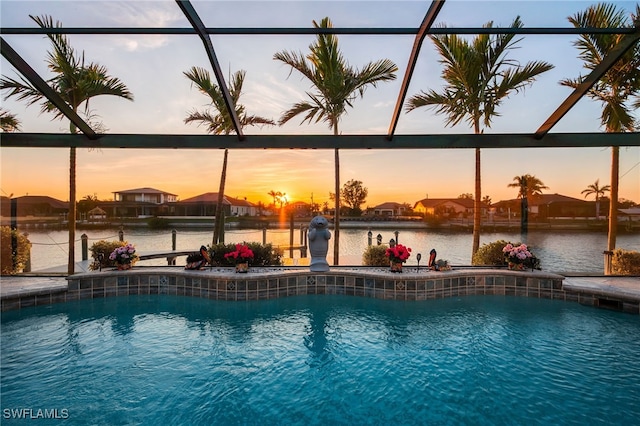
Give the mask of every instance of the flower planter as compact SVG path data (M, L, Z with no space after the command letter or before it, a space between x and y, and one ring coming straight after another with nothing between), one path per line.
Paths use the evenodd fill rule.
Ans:
M524 265L520 263L515 263L509 262L508 265L508 269L511 270L517 270L521 271L525 269Z
M505 256L505 260L507 263L509 270L514 270L523 271L527 269L540 269L540 261L528 248L526 244L515 245L508 243L502 250Z
M254 254L247 244L235 244L236 249L233 251L225 254L224 258L230 261L235 262L235 273L247 273L249 268L249 261L254 258Z
M390 264L390 271L396 273L402 273L403 271L403 263L401 262L397 262L391 261Z
M238 273L247 273L249 268L249 266L248 262L242 262L240 263L236 263L235 268L235 272Z
M132 244L126 243L125 245L115 248L109 256L109 260L114 261L116 266L118 270L126 270L131 269L133 265L138 259L135 248Z
M390 272L402 273L403 263L405 261L409 258L411 252L411 248L408 248L403 245L399 244L395 244L386 249L385 254L389 259L390 263Z

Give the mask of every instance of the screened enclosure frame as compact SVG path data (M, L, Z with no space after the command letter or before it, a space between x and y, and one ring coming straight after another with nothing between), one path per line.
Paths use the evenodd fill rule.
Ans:
M261 149L270 148L293 149L394 149L475 148L524 148L640 146L639 132L615 133L594 132L586 133L549 133L552 129L607 71L630 49L640 42L640 26L637 22L634 28L480 28L432 27L446 0L432 0L419 27L409 28L207 28L189 0L175 0L192 27L176 28L120 28L113 27L89 28L1 28L2 35L66 34L117 35L197 35L201 42L233 123L236 135L139 134L97 133L81 118L11 46L4 38L0 37L1 51L6 60L65 115L82 133L76 134L54 133L2 133L2 147L54 148L58 147L184 149ZM268 35L290 35L340 34L361 35L415 35L407 66L386 134L340 135L244 135L210 36L215 35ZM576 35L598 33L623 35L618 44L584 80L548 117L534 133L468 134L394 134L425 36L439 34L455 34L464 35L485 34Z

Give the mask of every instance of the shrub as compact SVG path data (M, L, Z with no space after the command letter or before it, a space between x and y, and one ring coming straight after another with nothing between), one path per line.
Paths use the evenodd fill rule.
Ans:
M251 249L254 254L254 258L248 263L252 266L278 266L283 264L283 251L277 248L274 248L271 243L263 244L256 242L244 243ZM234 243L226 244L220 243L213 246L208 246L209 253L212 260L212 264L218 266L228 266L233 265L233 260L229 259L225 259L224 255L236 250L236 244Z
M89 266L90 270L97 270L101 268L110 267L116 266L116 262L109 259L110 254L117 248L124 246L128 243L125 241L112 241L100 240L95 243L90 247L91 255L94 260L94 262ZM99 259L102 254L102 260Z
M499 240L488 244L483 244L473 256L472 261L472 265L479 265L502 266L507 264L504 257L503 248L509 243L503 240Z
M640 275L640 252L634 251L627 251L623 249L617 249L613 251L612 264L612 273L616 275Z
M155 217L151 217L147 222L148 227L151 229L165 229L169 228L169 220L165 218Z
M372 245L367 247L362 257L362 261L363 265L368 266L389 266L389 258L385 255L386 249L389 247L386 245Z
M0 258L0 264L1 274L6 275L11 275L23 272L30 258L30 252L31 244L27 237L16 230L12 230L10 226L1 226L1 236L0 247L1 251ZM12 247L11 238L14 237L17 239L17 249L16 264L15 269L13 264Z

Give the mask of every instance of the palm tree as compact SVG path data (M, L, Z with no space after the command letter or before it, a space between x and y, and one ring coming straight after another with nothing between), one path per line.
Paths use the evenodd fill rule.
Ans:
M518 188L518 196L521 200L521 233L526 234L528 230L528 200L538 195L541 195L543 189L548 189L541 180L534 176L529 174L526 174L521 176L515 176L513 179L514 182L507 185L509 187L513 187Z
M314 93L308 93L309 100L298 102L282 114L278 124L282 125L300 114L305 114L303 122L326 122L336 136L339 135L339 122L347 107L351 107L358 95L362 98L368 85L376 87L378 82L395 80L397 67L392 61L385 59L368 63L360 70L350 67L343 57L338 45L338 38L333 34L318 34L314 43L309 46L310 53L305 56L301 51L297 53L284 51L275 54L274 59L283 62L299 72L318 90ZM340 203L340 197L335 198L334 249L334 264L339 265ZM335 175L335 193L340 195L340 169L339 150L337 147L334 151ZM331 20L326 16L319 24L314 20L313 24L315 28L333 28Z
M286 193L279 193L278 199L277 200L280 204L280 210L282 210L284 204L288 204L286 196Z
M587 93L589 97L602 103L601 123L607 132L633 132L636 127L633 114L640 106L640 99L636 98L630 109L626 102L631 102L633 97L640 97L640 43L635 43L605 74ZM618 10L614 5L601 3L593 6L568 18L573 25L578 28L627 28L640 27L640 5L636 5L636 10L629 21L622 10ZM573 43L579 50L579 58L584 61L584 69L593 70L617 46L623 36L619 34L583 34ZM607 252L612 252L616 246L619 174L619 147L613 146L611 158L611 180ZM561 80L560 85L576 88L586 79L585 75L574 79ZM605 262L605 274L608 274L608 262Z
M507 185L509 187L518 188L518 198L531 198L537 195L541 195L543 189L549 189L540 179L535 176L528 174L520 176L516 176L513 178L513 182Z
M75 113L84 104L84 112L90 115L89 102L91 98L101 95L112 95L133 101L133 96L124 83L117 78L109 76L105 67L95 63L85 63L84 52L78 56L64 34L46 34L53 46L53 52L48 52L48 68L55 74L47 82L69 105ZM18 100L26 100L29 105L41 102L41 112L54 112L54 119L64 119L64 114L51 102L25 79L20 81L4 77L0 82L0 89L9 91L7 97L16 96ZM71 146L70 152L69 236L68 273L73 275L75 267L75 239L76 207L76 148ZM41 28L54 28L53 18L49 16L36 17L29 15ZM77 133L76 125L70 122L69 133ZM62 23L57 21L54 26L61 29Z
M225 105L223 94L219 86L213 83L207 70L199 67L193 67L183 74L196 85L199 91L210 98L211 105L215 111L206 110L202 111L192 110L184 120L187 124L193 122L206 125L208 133L220 135L221 134L228 135L235 132L231 116ZM243 69L231 75L228 89L234 104L240 127L257 125L276 124L273 120L257 116L247 115L244 106L239 102L246 73ZM215 215L216 220L213 237L213 245L220 243L224 228L223 209L223 200L226 181L226 174L228 159L228 149L225 147Z
M590 195L594 195L596 204L596 220L598 220L600 215L600 200L605 194L605 193L611 189L610 185L606 185L602 187L599 186L599 178L593 183L595 184L588 185L586 189L581 192L581 194L585 194L585 198Z
M0 129L4 132L11 132L16 131L20 129L20 122L16 116L1 108L0 109Z
M267 194L272 197L273 197L273 203L274 209L278 198L282 196L283 195L280 191L276 191L272 190Z
M529 62L523 66L516 61L507 58L508 53L522 39L515 39L515 34L481 34L468 41L455 34L450 35L430 35L441 57L440 61L444 66L442 76L446 84L441 94L433 90L415 95L408 100L406 110L411 111L422 106L435 107L437 113L447 115L446 125L455 126L465 119L472 127L476 135L484 132L483 126L489 129L493 118L499 115L496 110L513 91L517 93L533 83L536 76L553 68L551 64L540 61ZM480 148L475 148L475 183L473 239L472 256L479 248L481 216L481 157ZM523 25L518 16L510 26L520 29ZM494 23L488 22L485 27L491 28Z

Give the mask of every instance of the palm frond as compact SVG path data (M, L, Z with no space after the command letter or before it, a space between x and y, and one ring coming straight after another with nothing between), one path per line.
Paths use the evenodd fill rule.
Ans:
M587 92L587 96L603 103L603 108L601 116L601 123L608 132L616 132L635 131L637 127L634 116L640 106L640 101L637 100L640 92L640 42L631 47ZM636 13L627 17L623 11L612 4L600 3L575 14L567 19L576 27L608 28L612 27L629 28L640 25L636 21L640 13L640 5L636 5ZM618 44L623 36L618 34L583 34L574 43L578 51L578 57L584 62L583 67L591 71L599 65L602 61ZM584 81L586 77L581 75L574 79L564 79L559 83L564 86L575 87Z
M395 80L396 65L391 60L380 60L366 64L360 71L350 66L341 53L338 43L338 37L332 34L318 34L315 40L309 47L309 52L306 56L301 53L285 51L276 53L273 58L290 66L292 73L294 69L308 79L316 91L312 93L307 91L308 100L299 102L283 113L279 121L280 126L300 114L305 114L302 123L306 122L311 123L323 121L328 123L329 127L336 131L340 117L346 113L347 107L353 107L353 102L358 96L362 97L367 86L371 85L375 87L378 82ZM317 28L332 28L332 22L326 17L319 22L313 20L313 25Z
M277 52L273 57L274 60L278 60L282 62L291 67L290 73L294 70L299 72L310 81L314 81L315 72L313 67L311 67L309 63L307 63L305 56L300 52L292 52L285 51L281 52Z
M20 77L21 81L6 77L0 78L0 90L7 90L6 98L15 96L17 100L21 101L26 100L28 105L34 104L44 99L44 95L41 93L24 78Z
M459 124L464 118L476 131L480 131L479 125L481 121L485 127L490 127L493 118L499 116L498 110L503 100L512 92L517 92L534 83L536 76L553 68L553 65L540 61L530 62L522 66L516 61L509 58L508 54L521 39L515 38L515 34L480 34L469 41L455 34L430 35L430 37L440 56L439 61L443 67L441 77L446 82L441 94L431 90L410 98L405 108L407 112L422 106L436 107L436 113L446 115L446 126ZM523 26L520 17L516 17L510 27L519 28ZM494 25L491 21L482 26L490 29Z
M47 52L47 58L48 68L55 74L47 82L56 93L75 111L84 103L85 111L89 111L89 100L95 96L104 95L111 95L133 100L133 96L124 83L117 78L108 75L106 67L93 63L85 64L84 53L78 55L70 45L68 38L63 34L47 34L47 38L52 42L52 51ZM64 114L50 101L27 81L23 77L20 81L10 78L2 78L0 88L8 91L7 97L15 96L19 100L24 100L29 105L41 102L41 112L52 112L55 120L65 118ZM40 17L30 15L31 19L42 28L62 28L60 21L53 22L52 17L44 15Z
M8 112L0 108L0 129L4 132L11 132L19 130L21 126L20 122L15 115Z
M191 67L188 71L182 72L197 88L199 92L210 98L210 104L217 113L215 114L208 110L200 112L196 110L190 112L184 122L188 124L196 121L199 125L206 124L208 133L219 134L229 134L235 132L235 128L230 114L227 108L222 91L218 85L212 82L210 74L206 69L199 67ZM234 104L235 111L241 127L256 125L275 125L274 121L267 118L256 116L247 116L244 105L239 103L246 74L245 70L239 70L230 77L229 85L228 89Z
M278 122L279 126L284 124L298 115L306 112L307 114L301 122L309 121L309 123L313 122L313 119L319 111L318 105L313 105L308 102L300 102L295 104L288 110L283 113L280 118Z

